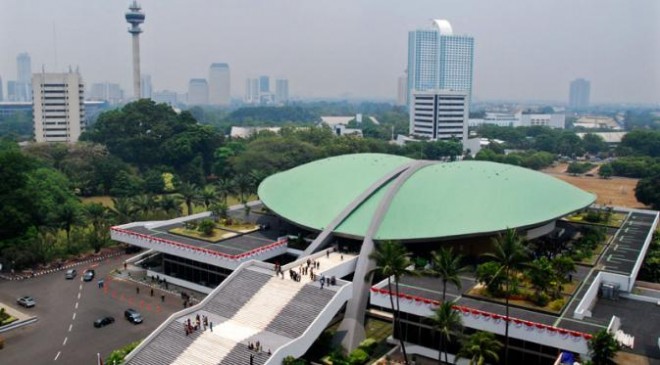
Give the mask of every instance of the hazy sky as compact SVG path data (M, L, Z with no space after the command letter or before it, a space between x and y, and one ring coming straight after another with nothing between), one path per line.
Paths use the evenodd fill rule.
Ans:
M289 79L291 95L307 97L330 97L345 96L395 99L398 78L407 64L407 31L429 27L431 18L449 19L456 34L468 34L475 37L474 96L478 99L568 100L568 82L581 76L592 81L592 102L660 103L660 0L454 0L141 0L146 16L141 42L142 73L151 74L155 90L167 89L186 92L189 78L207 77L210 62L230 63L233 96L242 97L246 77L263 74ZM105 81L118 82L131 95L131 42L124 16L129 0L0 0L0 77L5 81L16 78L16 54L27 51L31 54L33 70L62 71L70 65L79 66L86 83Z

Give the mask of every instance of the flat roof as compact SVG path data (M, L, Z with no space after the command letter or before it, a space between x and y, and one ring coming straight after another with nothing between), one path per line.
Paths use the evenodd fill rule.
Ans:
M394 197L374 238L378 240L419 240L500 232L506 229L534 226L556 219L592 204L595 196L558 179L539 172L515 166L483 161L462 161L446 163L437 162L418 170L403 183ZM358 238L364 236L375 213L393 180L382 180L385 175L415 161L406 157L381 154L352 154L318 160L271 176L264 180L258 190L261 201L274 212L293 223L315 230L322 230L361 194L380 181L382 185L353 211L336 229L335 233Z

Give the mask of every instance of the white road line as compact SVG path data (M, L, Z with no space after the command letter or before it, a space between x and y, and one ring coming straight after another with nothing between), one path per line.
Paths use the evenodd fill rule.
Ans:
M79 290L81 291L83 287L82 283L81 285L80 283Z
M57 361L61 353L61 351L58 351L57 355L55 356L54 361Z
M65 337L64 342L63 340L63 345L61 346L65 346L67 342L68 338L69 337Z
M75 307L75 309L78 309L79 302L76 302Z
M76 312L74 312L73 315L72 320L75 320L76 316Z
M71 332L72 328L72 324L70 324L68 331L69 332Z
M78 296L77 298L80 299L81 298L81 294L79 291Z

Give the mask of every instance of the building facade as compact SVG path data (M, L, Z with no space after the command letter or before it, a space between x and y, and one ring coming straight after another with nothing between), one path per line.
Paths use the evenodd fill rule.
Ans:
M32 89L31 78L32 74L31 67L31 59L29 53L20 53L17 57L17 70L16 95L16 101L32 101Z
M153 90L151 78L151 75L145 74L143 74L141 78L141 90L142 98L150 99L152 96Z
M198 78L189 80L188 95L188 105L207 105L209 102L209 88L206 79L201 79Z
M288 103L289 99L289 84L287 79L276 79L275 99L275 103L280 105Z
M590 81L580 78L575 80L570 83L569 98L569 107L575 109L583 109L589 107L590 97Z
M471 98L473 74L474 42L473 36L455 36L450 24L445 20L433 20L434 29L417 30L409 32L408 51L408 79L407 86L408 101L412 102L411 95L415 90L422 91L445 89L465 92L469 102Z
M407 99L408 97L407 82L408 82L406 74L402 76L398 77L397 82L397 98L396 105L401 105L399 106L407 105L408 101Z
M76 72L66 73L38 73L33 75L32 82L32 89L34 90L33 113L35 140L39 142L65 142L72 143L77 141L85 127L84 86L81 76Z
M410 134L415 136L427 138L433 140L443 140L456 139L465 144L468 133L468 97L465 92L444 90L437 90L435 91L416 91L412 94L410 102Z
M104 82L102 83L93 83L88 93L87 94L87 98L91 100L102 101L106 101L112 104L116 104L122 102L124 99L124 92L121 88L119 84L113 83Z
M213 63L210 67L208 80L209 94L209 104L213 105L226 106L230 106L230 92L231 88L230 83L230 69L228 63Z

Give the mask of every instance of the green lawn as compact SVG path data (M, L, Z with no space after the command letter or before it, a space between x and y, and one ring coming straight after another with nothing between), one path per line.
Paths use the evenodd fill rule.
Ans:
M115 207L112 201L112 197L108 196L94 196L92 197L82 197L81 200L84 204L100 203L109 208ZM193 206L193 213L205 212L207 210L203 204L198 204ZM240 199L235 196L230 196L228 199L228 206L240 204ZM255 195L251 195L247 201L254 201L259 198ZM184 202L181 207L183 213L187 213L187 208Z

